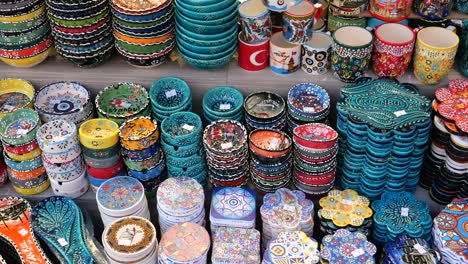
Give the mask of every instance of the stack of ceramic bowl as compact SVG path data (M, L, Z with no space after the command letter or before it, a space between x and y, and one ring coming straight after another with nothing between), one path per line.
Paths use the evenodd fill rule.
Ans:
M272 129L283 130L286 125L286 104L284 100L280 95L269 92L258 92L250 94L245 100L244 103L245 120L248 131L251 131L255 129L264 129L268 128Z
M205 226L205 212L204 203L205 197L203 187L198 182L191 178L185 177L177 177L173 178L170 178L161 183L157 191L157 207L159 218L159 224L162 234L165 234L168 229L177 224L188 222L195 223L202 226Z
M254 185L258 190L265 193L274 192L279 189L288 186L291 181L292 157L292 140L287 134L278 130L268 129L258 129L251 132L249 136L249 146L251 159L250 166L251 178Z
M228 119L237 121L243 123L243 104L244 98L241 92L235 88L226 86L219 86L221 87L216 87L209 90L204 94L202 103L203 111L203 116L207 124L211 123L218 120L224 119Z
M96 96L95 101L96 107L98 111L98 117L110 119L121 125L125 121L140 116L150 116L149 97L146 88L138 84L124 82L112 85L106 87Z
M4 116L0 121L0 135L4 150L4 157L7 168L9 178L15 190L22 195L30 195L37 194L45 190L49 187L50 183L44 167L41 155L41 150L36 139L36 133L39 129L40 125L40 120L38 114L34 111L30 109L18 109Z
M297 188L309 194L319 196L325 194L333 188L336 175L338 144L337 145L338 134L334 129L326 125L318 123L311 123L296 127L293 132L293 138L295 147L294 152L294 182Z
M12 112L18 109L27 108L32 108L35 100L35 89L32 84L25 80L19 79L7 78L5 79L0 79L0 118L7 114Z
M220 120L212 123L205 128L203 136L203 141L206 152L208 168L208 175L211 182L216 186L237 187L245 184L249 176L248 153L248 136L244 126L237 121L229 120Z
M113 22L114 36L116 40L116 47L118 52L126 58L129 64L138 67L152 67L157 66L165 62L169 54L175 46L175 40L173 16L174 10L172 0L154 1L134 1L112 0L111 5L113 16Z
M73 199L85 194L89 187L89 184L86 175L86 169L81 156L81 148L79 142L77 129L75 124L61 119L44 123L37 132L37 140L42 151L42 158L45 169L50 179L52 189L55 195L66 196Z
M327 124L329 123L328 118L330 111L330 99L326 90L316 84L310 83L301 83L293 86L288 93L288 113L287 117L288 129L292 135L293 131L297 126L309 123L322 123Z
M107 259L109 264L130 263L151 264L158 263L158 253L157 231L153 224L145 218L133 216L129 216L116 220L106 227L102 235L102 242Z
M123 176L115 177L104 182L99 188L96 194L96 199L103 224L106 227L116 220L124 217L135 216L150 219L150 213L148 207L148 203L144 191L143 185L138 180L131 177Z
M165 162L164 155L159 146L159 133L157 121L153 121L148 117L136 117L123 123L119 130L120 141L122 148L129 152L136 153L136 156L143 156L147 150L155 148L159 150L153 155L145 159L135 159L130 155L125 155L123 158L125 164L128 170L128 175L138 179L143 184L146 192L155 194L155 192L161 180L162 176L161 176L165 168Z
M374 212L373 218L374 222L373 240L379 244L382 244L391 241L395 241L398 236L404 234L414 238L422 238L430 241L431 236L432 220L430 215L429 208L425 202L418 200L409 192L389 192L387 191L382 194L381 199L373 202L371 206Z
M150 95L152 115L154 119L161 123L166 118L170 116L171 114L183 111L192 111L192 97L190 88L184 80L172 77L164 77L154 82L149 92Z
M211 232L214 235L220 227L238 228L245 229L254 229L256 225L255 223L256 217L256 196L253 190L236 187L218 187L213 190L213 194L211 202L210 214Z
M171 115L162 122L161 128L162 140L161 144L166 156L168 171L168 177L189 177L195 179L202 185L206 185L207 169L205 155L202 140L202 122L199 116L191 112L180 112Z
M3 155L3 151L1 148L0 150L2 150L2 154L0 154L0 186L2 186L7 182L8 178L7 166L6 165L4 161Z
M319 203L321 207L318 212L318 217L320 224L320 230L325 234L331 235L339 229L346 229L352 232L358 231L368 236L371 234L373 212L370 207L370 200L363 196L359 196L357 192L348 189L343 191L335 190L330 191L327 196L320 199Z
M63 119L74 123L78 127L85 121L93 117L93 113L94 107L91 101L91 94L87 88L80 84L75 82L57 82L46 85L37 92L36 99L34 106L40 117L43 122L47 122L58 119Z
M111 26L110 13L107 1L99 0L72 2L65 0L46 0L48 10L48 14L51 21L56 50L62 56L69 61L80 67L90 67L97 66L110 56L112 52L114 44L114 39Z
M375 79L365 78L358 83L342 87L337 108L338 115L337 128L340 138L339 143L338 166L342 188L353 189L373 200L377 199L384 191L398 192L403 191L414 191L418 185L420 172L424 158L431 127L431 103L429 99L418 93L416 88L409 84L400 84L397 80L388 78ZM363 166L355 166L359 163Z
M345 229L340 229L332 235L325 236L322 240L322 244L320 253L321 263L327 264L338 263L344 260L348 263L376 263L374 256L377 252L377 248L375 245L368 241L367 237L363 233L357 232L351 232Z
M210 248L210 237L207 231L203 227L193 223L187 222L189 223L177 224L170 228L162 237L159 246L158 263L163 264L169 264L173 263L184 264L200 264L207 263L208 257L208 252Z
M119 131L119 127L117 123L107 119L91 119L82 124L79 129L79 136L83 154L84 160L86 164L88 178L91 184L91 188L95 193L102 183L111 178L120 175L125 175L124 163L120 156Z
M263 199L263 203L260 209L261 218L263 223L262 240L263 248L266 248L268 241L277 237L279 233L287 231L302 231L310 237L313 235L314 223L314 205L312 201L307 199L303 192L296 190L292 191L283 187L276 192L265 195Z
M402 264L409 263L413 262L417 260L422 260L426 264L435 264L440 263L441 259L439 253L431 248L431 244L425 240L420 238L412 238L405 235L401 235L394 241L389 242L384 245L383 250L383 263L389 263Z
M237 31L238 1L234 0L225 0L221 1L211 0L175 0L176 6L175 16L177 35L177 45L179 53L182 57L190 66L200 69L213 69L222 67L230 61L237 48Z
M435 249L441 254L442 259L442 263L468 263L468 258L466 251L468 244L466 240L466 229L468 214L468 199L467 197L460 199L455 199L443 209L439 215L434 220L434 225L432 230L434 245Z
M2 1L0 4L0 35L2 36L0 40L0 60L11 66L20 67L32 67L44 61L48 56L52 49L52 39L50 26L45 11L45 5L43 0L27 0L23 1Z
M286 263L292 263L298 259L299 259L305 263L314 264L319 263L320 259L319 247L317 241L303 232L302 231L290 231L282 232L269 243L264 253L263 264Z
M261 236L258 230L253 229L249 229L225 227L220 227L215 234L212 235L213 241L213 247L211 259L212 264L234 263L253 264L261 263L260 250L260 242Z

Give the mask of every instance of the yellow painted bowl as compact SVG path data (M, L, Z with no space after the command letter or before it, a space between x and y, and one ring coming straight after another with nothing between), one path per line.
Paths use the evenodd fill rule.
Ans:
M26 80L20 79L7 78L5 79L0 79L0 119L5 115L14 111L18 109L27 108L32 108L35 96L35 90L32 84Z
M25 154L17 154L11 153L5 150L6 153L12 160L21 162L22 161L26 161L34 159L40 156L41 154L41 149L39 148L37 148Z
M137 117L127 121L123 123L120 129L119 135L121 140L121 145L125 148L129 150L141 150L146 149L157 143L159 139L159 133L158 126L156 121L152 121L149 117Z
M27 68L35 66L46 60L53 48L52 46L43 52L31 57L19 59L0 58L0 60L7 64L11 66L23 68Z
M39 186L31 188L25 189L27 188L21 188L14 185L12 185L16 192L23 195L33 195L38 194L48 189L50 185L50 182L48 178L47 180L40 184Z
M115 122L111 120L103 118L99 118L95 119L91 119L85 122L80 126L79 131L79 138L82 145L87 148L92 149L105 149L110 148L119 143L119 125Z
M19 22L23 22L25 21L34 19L38 17L44 13L46 9L45 3L44 5L43 5L37 9L36 9L29 13L23 15L17 16L0 16L0 22L14 22L12 23Z

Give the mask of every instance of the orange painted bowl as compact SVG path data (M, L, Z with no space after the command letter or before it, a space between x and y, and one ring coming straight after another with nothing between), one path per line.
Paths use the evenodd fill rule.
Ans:
M129 150L140 150L148 148L155 144L159 141L159 133L158 126L157 122L152 120L148 117L137 117L127 121L123 123L120 129L119 135L121 140L121 145L125 148Z
M251 132L249 136L249 146L251 151L258 155L263 156L269 158L278 158L287 155L291 151L292 141L290 137L285 133L281 131L272 129L259 129Z

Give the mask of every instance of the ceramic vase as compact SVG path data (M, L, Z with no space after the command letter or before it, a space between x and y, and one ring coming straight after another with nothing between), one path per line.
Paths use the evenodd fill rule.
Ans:
M331 46L334 40L328 34L324 33L315 32L311 39L306 43L302 47L302 62L301 66L302 70L309 74L316 75L327 73L330 66L330 62Z

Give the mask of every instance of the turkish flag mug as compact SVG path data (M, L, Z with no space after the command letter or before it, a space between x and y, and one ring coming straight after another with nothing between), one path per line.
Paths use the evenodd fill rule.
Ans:
M239 41L239 55L238 62L240 67L246 70L251 71L258 71L263 69L268 66L269 52L269 39L262 42L253 44L247 43L244 39L242 33L239 33L238 37Z

